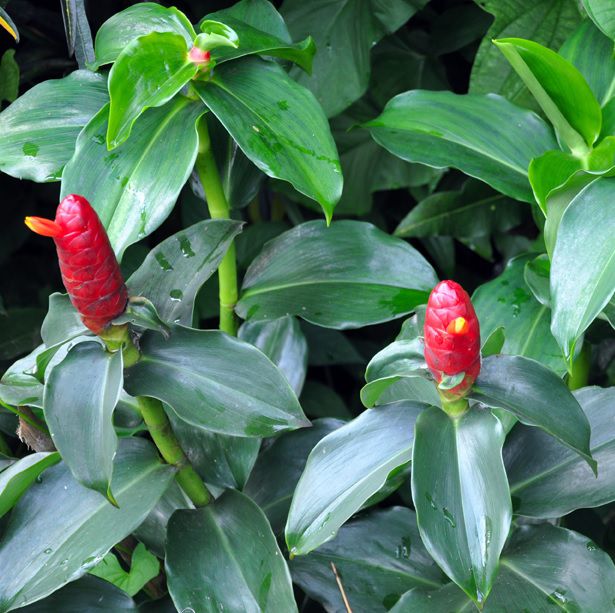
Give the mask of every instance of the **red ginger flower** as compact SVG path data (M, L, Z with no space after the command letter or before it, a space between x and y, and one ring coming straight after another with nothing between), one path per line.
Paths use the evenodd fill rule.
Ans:
M424 327L425 357L428 367L439 384L444 376L450 377L465 371L465 376L461 382L451 389L440 391L446 399L452 400L464 397L480 372L480 333L478 320L469 296L461 286L454 281L446 280L437 284L430 294L427 306Z
M100 334L110 323L125 310L128 296L126 287L119 266L105 230L97 214L86 199L78 195L71 194L65 197L58 206L55 221L38 217L25 217L25 223L29 228L40 235L52 237L56 246L63 282L72 303L78 311L85 326L96 334Z

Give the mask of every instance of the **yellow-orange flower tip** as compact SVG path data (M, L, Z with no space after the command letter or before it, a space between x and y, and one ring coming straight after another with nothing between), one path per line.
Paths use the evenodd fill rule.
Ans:
M55 221L39 217L27 216L24 221L28 228L39 235L50 237L56 237L62 235L62 228Z
M467 321L464 317L457 317L448 324L446 331L451 334L460 336L468 333L469 329L469 325Z

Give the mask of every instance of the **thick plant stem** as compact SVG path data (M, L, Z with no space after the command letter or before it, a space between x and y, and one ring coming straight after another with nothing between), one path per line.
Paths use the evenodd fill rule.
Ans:
M466 397L453 400L447 398L440 393L440 396L442 404L442 408L451 418L455 419L459 417L465 413L469 408L469 403Z
M209 211L212 219L230 219L230 208L224 192L219 173L212 149L205 116L199 123L198 131L199 137L199 146L196 167L200 180L203 186ZM234 241L232 242L218 268L219 286L220 320L219 325L220 329L234 336L237 332L237 324L234 309L238 299L236 258Z
M568 388L572 391L587 386L591 362L590 346L585 344L573 363L569 373L567 382Z
M174 434L161 402L155 399L147 397L138 397L138 404L145 423L157 447L165 461L179 470L175 478L186 494L197 507L206 506L211 500L211 495L203 482L189 462Z

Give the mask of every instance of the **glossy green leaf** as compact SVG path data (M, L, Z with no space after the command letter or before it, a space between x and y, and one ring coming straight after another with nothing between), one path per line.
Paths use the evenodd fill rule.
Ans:
M294 76L313 92L329 117L336 115L360 97L368 88L370 72L370 49L387 34L391 34L402 26L409 18L426 4L426 0L390 0L383 3L377 0L348 0L342 3L334 2L305 3L301 0L284 0L281 11L294 38L303 38L309 35L314 37L318 51L315 57L312 77L297 72Z
M432 92L416 90L398 95L389 102L380 116L366 124L375 140L392 153L408 161L418 162L436 167L451 166L485 182L504 194L516 199L528 202L534 201L527 178L527 170L531 160L548 150L559 148L550 128L535 114L515 106L499 96L491 95L459 95L448 92Z
M577 0L481 0L480 6L495 17L494 21L480 44L472 69L470 81L470 92L478 94L499 93L512 102L524 106L536 105L534 101L521 80L504 57L493 43L494 39L509 37L524 37L531 33L531 38L538 43L557 49L575 29L581 20Z
M607 0L582 0L583 6L594 23L608 36L612 39L615 39L615 11L613 5Z
M203 101L225 127L249 159L269 176L287 181L300 192L319 202L328 221L342 192L342 179L337 151L327 122L322 110L311 93L295 82L275 63L248 57L218 67L209 82L195 82L195 88Z
M375 493L383 486L390 472L411 460L414 422L426 405L413 402L401 402L367 410L358 417L325 437L316 445L310 454L305 468L294 494L285 531L288 548L295 555L304 555L334 537L338 529Z
M14 363L6 370L0 379L0 400L7 404L16 406L23 405L33 406L42 408L43 387L41 383L34 375L36 368L36 358L45 349L44 345L41 345L28 355Z
M146 297L153 302L161 318L169 322L191 325L193 320L194 304L198 290L215 271L234 237L241 231L241 223L229 220L205 220L177 233L161 242L149 252L140 267L132 274L127 283L132 295Z
M615 84L615 58L613 54L613 41L603 34L590 20L586 18L566 41L558 53L573 64L583 75L601 106L605 104L613 96Z
M177 511L169 521L166 566L169 591L178 610L189 608L204 612L224 610L256 613L263 611L297 612L289 571L264 514L250 498L233 490L229 490L214 502L202 509Z
M96 59L92 68L97 69L102 65L114 62L124 48L137 38L155 32L170 32L181 35L184 39L187 45L191 45L196 33L190 22L184 14L174 7L167 8L152 2L143 2L130 7L112 16L101 26L97 33L95 43L95 51Z
M615 428L612 418L612 407L615 400L615 388L587 387L574 393L590 422L591 430L591 452L598 465L598 477L594 478L583 460L574 452L560 445L550 437L534 428L518 427L512 431L505 448L505 458L515 513L531 517L544 518L560 517L580 508L591 508L615 501Z
M266 515L275 533L278 534L283 532L294 491L306 464L309 454L317 443L325 436L344 425L344 421L331 418L315 420L312 427L285 434L275 439L260 455L256 462L243 491L254 500Z
M181 35L169 32L154 32L132 41L121 53L116 60L109 75L110 108L106 140L109 151L114 149L128 139L135 122L144 111L151 107L160 107L173 98L197 73L197 66L188 59L186 42Z
M53 441L75 478L84 485L114 500L110 487L117 442L112 416L123 385L123 364L121 352L108 353L96 342L83 342L72 348L63 360L52 369L46 382L43 403L45 416Z
M80 68L84 68L94 61L94 47L90 28L87 17L85 0L61 0L62 14L68 47L69 55L74 55Z
M47 314L41 328L41 336L44 343L48 347L86 333L87 329L82 322L78 312L72 304L67 294L56 293L49 295L49 305Z
M434 271L422 256L404 241L390 236L368 223L345 220L333 223L328 229L324 222L314 221L302 224L269 242L247 271L237 312L244 318L267 319L293 314L319 325L336 328L352 328L394 319L410 312L419 304L426 302L428 294L437 281Z
M36 480L43 471L58 462L61 458L57 452L41 452L28 455L16 461L0 472L0 518L4 515L12 508L22 495Z
M550 292L549 287L550 263L547 254L542 254L526 262L524 270L524 279L526 284L533 294L536 299L543 305L550 307Z
M494 329L482 343L481 350L481 355L484 357L501 353L505 342L505 335L503 326Z
M501 275L479 287L472 296L473 303L479 318L482 338L486 338L497 328L504 327L505 341L500 353L523 356L534 359L562 376L566 371L566 365L556 341L550 331L550 310L536 300L524 279L525 264L531 259L527 256L521 256L510 261Z
M22 497L11 514L0 545L0 610L5 611L37 601L85 573L101 559L113 545L131 533L142 521L165 490L173 476L173 468L161 464L153 446L143 439L126 439L120 442L115 462L112 487L120 508L116 508L97 493L78 484L63 463L51 468ZM20 551L22 555L15 557L14 551Z
M442 569L480 606L488 596L497 573L499 555L508 536L512 513L507 480L502 459L502 450L505 434L499 421L490 412L475 408L455 420L438 408L432 406L419 415L416 422L412 463L412 494L422 541Z
M259 349L282 371L295 393L299 395L304 384L307 367L307 342L296 319L288 315L271 321L255 321L245 322L241 327L238 334L239 338L252 344Z
M30 89L0 114L0 132L2 136L2 147L0 151L0 170L14 177L40 182L59 180L62 170L73 154L77 137L82 129L108 101L108 96L105 79L88 71L77 71L62 79L45 81Z
M292 390L281 372L256 347L217 331L205 331L173 326L170 339L166 340L159 334L149 333L141 338L142 357L139 362L125 372L125 389L133 396L151 396L169 404L181 419L193 425L210 431L233 435L253 437L271 436L277 432L309 425Z
M590 434L590 425L579 404L562 380L552 371L535 361L521 356L494 355L482 360L480 373L470 393L471 397L491 407L504 409L510 412L523 423L541 428L562 443L578 453L595 469L595 462L591 455L589 446Z
M0 101L5 101L12 102L18 97L19 91L19 85L20 75L19 66L14 58L15 53L15 49L7 49L2 55L0 62Z
M167 217L192 170L197 155L198 143L195 124L204 110L200 104L180 98L160 108L148 110L140 119L138 131L125 143L111 152L107 151L105 140L107 129L108 106L101 110L90 122L79 136L75 154L65 169L62 179L62 197L70 193L84 194L97 212L106 229L115 251L120 257L126 247L154 231Z
M615 250L613 246L613 223L612 204L615 191L615 179L602 178L591 183L576 196L565 210L560 223L551 264L551 295L553 312L551 330L567 357L573 356L575 342L608 303L615 290Z
M554 51L535 42L517 38L502 38L494 42L502 52L522 79L554 127L559 139L564 143L576 154L586 154L600 133L602 120L600 106L583 76L573 65Z
M374 613L382 613L388 610L405 590L415 587L432 590L443 584L446 579L421 542L414 512L402 507L394 507L384 510L376 510L347 524L340 529L336 538L308 555L295 558L290 564L293 580L314 600L318 601L329 611L344 611L344 604L330 565L334 563L343 585L349 603L353 610Z

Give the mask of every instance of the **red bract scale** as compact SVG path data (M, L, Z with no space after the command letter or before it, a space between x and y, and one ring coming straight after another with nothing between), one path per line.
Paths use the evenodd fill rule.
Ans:
M52 237L56 246L63 282L72 303L79 313L84 324L95 334L100 334L110 323L125 310L127 299L127 290L119 266L105 230L97 214L86 199L78 195L71 194L65 197L58 206L55 221L37 217L25 217L25 223L29 228L40 235Z
M465 376L461 383L449 390L441 390L441 394L449 400L464 397L480 372L480 332L478 320L469 296L461 286L454 281L446 280L439 283L431 292L427 306L424 325L425 359L430 370L439 384L444 375L453 376L465 371Z
M208 63L211 59L211 55L209 51L204 51L195 46L193 46L188 53L188 57L190 61L197 65L204 64Z

